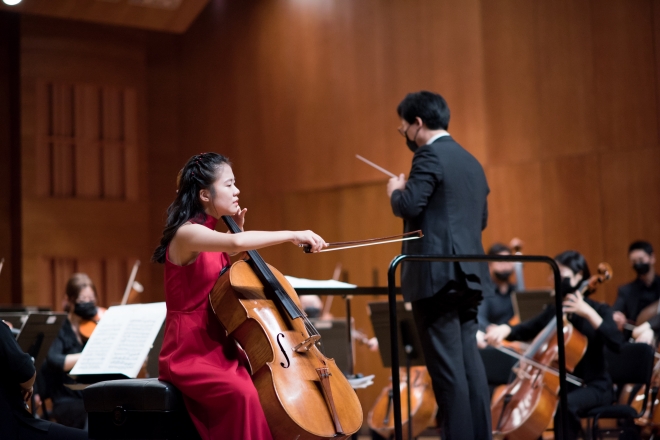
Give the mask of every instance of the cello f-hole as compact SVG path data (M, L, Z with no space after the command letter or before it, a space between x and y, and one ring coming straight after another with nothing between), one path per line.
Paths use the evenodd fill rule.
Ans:
M281 351L285 358L287 363L286 365L282 362L279 364L284 368L289 368L290 364L290 361L288 355L287 355L285 350L280 341L280 335L283 339L284 338L284 334L280 332L277 336L277 341L279 348L280 346Z

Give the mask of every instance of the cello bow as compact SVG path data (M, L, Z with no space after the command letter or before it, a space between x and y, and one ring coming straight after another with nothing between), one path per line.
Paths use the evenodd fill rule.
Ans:
M388 243L418 239L424 236L421 229L407 233L384 237L353 241L335 242L327 243L328 247L319 251L320 252L326 252L352 248L376 245ZM307 244L299 244L305 253L311 253L311 246Z

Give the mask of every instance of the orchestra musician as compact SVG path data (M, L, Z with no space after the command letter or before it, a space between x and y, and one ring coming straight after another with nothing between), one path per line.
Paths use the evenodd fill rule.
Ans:
M86 429L87 419L81 392L72 390L64 385L76 383L68 374L73 369L79 358L86 342L81 335L80 326L84 321L93 319L97 314L97 291L92 279L85 273L74 273L69 279L66 285L66 304L65 309L68 313L60 330L57 337L49 349L46 361L42 370L46 389L41 398L50 397L53 403L52 416L58 423L75 428Z
M602 405L609 405L612 400L612 382L606 367L604 354L605 346L614 351L619 351L623 338L612 318L612 309L607 305L584 297L577 291L591 276L586 260L581 254L575 251L565 251L555 257L561 273L561 294L564 295L563 308L574 328L585 336L588 340L586 352L572 373L584 381L585 385L580 388L569 383L568 387L569 439L577 439L581 428L579 416L590 409ZM533 339L551 320L555 319L555 306L549 305L536 317L512 327L506 324L489 327L485 337L487 343L497 345L504 339L511 341L523 341Z
M660 275L657 274L654 267L656 259L652 245L646 241L636 241L630 244L628 252L629 263L637 275L635 280L619 287L616 301L613 306L614 311L614 319L620 329L628 322L636 323L638 317L643 310L660 299ZM649 326L644 328L648 330Z
M513 304L511 298L512 293L518 288L510 281L514 273L514 262L508 262L496 261L498 262L488 262L491 278L495 287L494 294L485 296L478 309L478 316L479 330L477 333L477 339L479 348L485 348L487 345L484 338L487 327L491 325L498 325L508 323L515 315ZM499 243L495 243L488 249L488 255L512 255L511 248L505 244Z
M327 245L323 239L311 231L251 231L235 234L214 231L217 221L224 215L231 216L242 230L247 209L241 209L238 202L239 192L229 160L218 153L203 153L190 158L181 171L176 198L167 210L167 219L162 238L152 257L153 261L164 264L165 290L167 308L166 329L159 360L160 379L170 382L182 392L186 406L202 439L247 439L259 440L272 439L256 389L245 366L245 360L233 339L229 338L209 305L208 296L220 274L230 263L228 254L257 249L282 243L308 244L315 253Z
M402 175L391 178L386 188L394 214L403 219L405 232L421 229L425 235L422 239L403 242L402 254L484 254L480 235L487 222L487 197L489 190L482 165L447 133L451 113L443 96L426 91L407 94L396 110L400 119L399 132L406 140L406 145L414 154L408 180ZM490 402L485 370L476 343L477 321L477 307L482 298L483 283L490 283L486 263L403 262L401 272L401 286L404 299L411 303L438 406L438 418L445 440L491 439Z
M33 359L21 350L8 325L0 320L0 437L5 440L34 440L39 439L62 440L83 440L88 438L87 433L82 430L67 427L36 418L27 410L27 405L33 392L33 387L36 377L36 372Z

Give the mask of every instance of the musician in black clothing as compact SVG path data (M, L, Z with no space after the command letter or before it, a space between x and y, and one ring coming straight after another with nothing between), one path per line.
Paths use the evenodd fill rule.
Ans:
M612 400L612 383L605 364L604 350L606 346L613 351L619 351L621 345L624 341L613 320L611 308L607 305L583 297L578 290L590 278L590 272L584 256L575 251L565 251L555 257L560 269L562 279L563 309L576 330L583 334L588 340L586 352L572 373L583 380L585 385L579 388L573 385L568 385L569 438L577 438L581 428L579 416L593 407L610 404ZM511 341L520 340L532 340L551 321L555 318L555 306L548 306L535 318L512 327L505 324L490 328L486 335L486 340L492 344L499 344L504 338Z
M619 287L618 291L618 295L613 307L614 311L614 319L621 330L627 321L634 323L643 309L660 299L660 276L656 274L654 266L655 262L655 257L653 247L649 242L643 241L637 241L630 244L628 253L630 264L637 274L636 280Z
M484 295L484 299L478 309L478 319L479 329L477 333L477 339L479 348L485 348L487 345L484 340L484 336L487 328L491 325L498 325L508 323L515 315L511 297L512 293L516 290L516 286L511 283L511 278L514 272L514 263L510 262L490 262L489 265L490 274L495 288L493 294L489 295ZM511 255L512 253L509 247L501 243L495 243L488 249L488 255Z
M75 383L68 374L75 365L81 355L84 345L79 329L80 324L83 320L92 318L97 314L96 299L96 288L89 276L82 273L76 273L71 276L67 283L66 290L68 315L57 337L49 349L47 360L41 371L45 380L47 389L44 397L50 397L53 402L52 416L58 423L75 428L85 429L87 424L87 414L85 410L81 391L74 391L64 385Z
M31 397L36 374L32 358L27 354L22 352L9 328L4 322L0 321L0 437L7 440L42 439L69 440L80 440L87 439L87 433L81 430L65 427L49 422L37 419L27 410L26 403Z

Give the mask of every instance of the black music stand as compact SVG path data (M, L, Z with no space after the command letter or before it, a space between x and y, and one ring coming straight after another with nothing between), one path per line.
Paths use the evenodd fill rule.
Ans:
M0 320L6 321L12 325L12 332L16 337L20 331L20 330L27 319L28 313L26 312L0 312Z
M27 319L23 325L17 338L17 342L23 351L33 357L36 370L39 371L47 355L49 349L58 334L67 315L65 313L47 312L29 313Z
M406 374L408 406L408 438L412 440L411 393L411 377L410 370L411 366L422 366L426 365L410 304L402 301L397 301L396 306L397 317L399 365L406 364ZM390 319L389 302L369 302L370 317L376 338L379 342L379 350L383 364L387 368L392 368L390 329ZM396 386L393 381L392 386Z
M320 345L320 350L326 357L334 359L337 366L345 375L351 374L352 367L351 362L352 346L348 344L346 337L348 330L348 326L346 320L342 319L330 319L310 318L310 320L318 332L321 336Z
M21 349L32 357L36 372L40 371L42 365L45 360L51 345L56 338L63 323L66 317L66 313L43 312L39 313L29 313L20 330L17 336L17 342ZM31 402L33 412L36 410L35 397L33 393Z
M515 309L522 322L526 321L538 315L545 307L554 303L554 291L549 289L535 289L516 292L512 296L512 301Z

